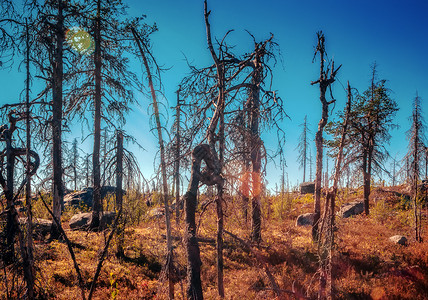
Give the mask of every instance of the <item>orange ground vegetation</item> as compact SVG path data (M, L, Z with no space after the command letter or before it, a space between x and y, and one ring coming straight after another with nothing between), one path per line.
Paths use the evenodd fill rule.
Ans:
M335 297L339 299L428 299L428 229L425 215L423 233L424 243L415 242L412 226L413 218L409 200L399 189L378 188L373 191L370 217L362 215L347 219L337 219L336 243L334 253L333 272ZM262 231L263 243L257 249L287 297L293 298L289 292L296 291L311 299L316 298L318 286L318 259L316 247L310 240L310 227L295 227L295 220L298 215L312 210L312 196L289 195L263 198L263 226ZM94 299L166 299L166 282L162 269L165 252L165 227L162 219L142 219L139 224L128 225L125 235L125 259L118 259L114 254L115 244L112 243L108 256L104 263ZM35 260L37 271L37 291L39 299L79 299L80 293L74 268L65 243L36 241ZM253 255L244 249L239 242L225 234L225 272L224 276L226 299L276 299L265 272ZM216 227L215 206L210 206L203 214L199 214L199 236L206 238L200 245L202 260L202 279L205 299L217 299L216 285L215 246L211 241L215 237ZM76 255L88 288L95 270L97 258L108 233L87 233L66 229L68 236L75 245ZM229 199L226 208L225 229L246 240L250 232L249 223L243 221L239 199ZM173 230L177 274L180 279L175 286L176 299L184 299L185 281L185 254L181 240L183 225L182 219L181 224ZM8 280L8 289L12 300L14 291L18 295L23 289L23 281L17 279L19 270L5 269L0 274L0 299L6 299L5 272ZM410 241L407 246L395 245L387 239L396 234L406 235ZM360 197L361 191L339 195L338 205ZM14 279L16 283L11 291Z

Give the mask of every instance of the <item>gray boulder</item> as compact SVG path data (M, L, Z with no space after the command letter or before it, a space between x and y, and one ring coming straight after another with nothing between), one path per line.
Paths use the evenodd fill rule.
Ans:
M67 206L79 207L84 205L88 207L92 207L93 197L93 188L91 187L87 187L82 190L83 191L78 191L70 193L64 196L64 205ZM116 193L116 187L112 186L104 186L102 187L101 188L101 198L104 199L107 195ZM122 192L124 196L127 192L123 190Z
M305 182L301 184L300 185L300 193L303 194L314 194L315 190L315 183L313 182Z
M390 236L389 240L394 243L397 244L402 245L406 245L407 243L407 238L404 236L400 235L396 235L391 237Z
M296 221L296 226L311 226L313 223L314 217L314 213L304 213L306 214L299 215Z
M36 219L36 218L32 220L33 226L33 231L36 236L45 236L50 233L52 225L52 221L51 220L41 219ZM27 223L27 218L22 217L18 219L20 225L26 225Z
M360 214L364 211L364 204L362 200L358 200L346 204L343 206L341 208L337 214L339 216L343 218L346 218Z
M80 213L73 215L69 222L70 229L79 229L89 224L91 217L92 213L88 212L86 213Z
M93 213L90 212L86 213L80 213L75 215L70 219L69 223L70 229L77 230L86 228L90 223L92 215L92 214ZM112 225L115 219L116 213L114 212L103 212L100 216L100 229L104 229Z

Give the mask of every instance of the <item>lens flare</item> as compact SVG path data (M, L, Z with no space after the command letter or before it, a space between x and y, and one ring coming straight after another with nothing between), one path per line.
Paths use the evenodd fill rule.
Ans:
M90 55L94 50L94 41L92 37L88 32L83 29L79 27L72 27L66 31L66 40L72 49L79 53L83 55Z
M262 188L262 181L261 176L259 173L255 172L246 172L241 176L240 180L242 184L241 185L241 193L245 196L249 198L251 197L255 197L261 194Z

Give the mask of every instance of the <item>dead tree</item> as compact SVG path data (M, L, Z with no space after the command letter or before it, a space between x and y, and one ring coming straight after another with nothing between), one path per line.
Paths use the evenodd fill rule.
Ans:
M28 179L36 173L40 162L38 154L32 150L24 148L15 148L12 143L12 138L13 134L16 129L16 122L27 117L15 117L15 111L11 111L8 116L9 118L9 126L5 125L0 127L0 141L6 142L5 149L0 152L0 160L2 173L0 171L0 184L6 199L6 226L4 235L6 240L1 242L6 246L2 253L2 260L5 265L13 263L15 259L14 250L14 246L15 236L17 235L24 266L24 278L27 284L28 291L27 296L33 294L34 282L34 273L32 259L32 250L28 248L29 244L25 242L23 232L21 231L18 219L18 214L15 207L15 201L24 188ZM26 161L26 168L26 175L15 193L14 178L15 166L18 160ZM3 177L4 164L6 167L6 178ZM29 160L24 160L23 157L30 158Z
M318 254L320 261L320 265L319 269L320 275L320 285L318 297L320 299L333 299L332 259L333 255L334 237L336 197L341 173L343 157L343 153L346 141L346 137L349 127L349 122L351 110L351 103L352 99L351 88L348 81L347 92L348 98L343 118L343 122L341 127L340 138L337 148L337 154L333 182L333 186L328 190L324 210L322 221L319 232Z
M166 269L169 282L169 298L174 299L173 264L173 259L172 261L173 254L171 234L170 213L168 199L168 187L165 157L165 151L164 142L162 134L162 126L160 120L160 116L156 92L153 83L152 73L145 53L150 53L144 41L136 30L132 26L131 31L137 44L144 67L147 74L147 78L150 89L152 99L157 131L160 152L161 168L162 179L163 197L165 212L167 235L167 250Z
M314 218L312 228L312 238L314 241L318 241L318 229L320 216L321 206L322 171L323 163L323 132L328 120L328 106L336 101L335 100L327 101L326 96L326 92L330 85L335 81L335 77L341 65L336 69L334 67L334 60L331 64L331 71L330 75L328 74L330 70L328 65L325 69L325 38L323 32L318 32L317 37L318 41L315 52L314 57L319 53L320 57L320 76L318 80L311 82L311 85L319 84L320 93L320 99L322 106L322 116L318 126L318 130L315 138L317 154L316 155L316 168L315 189Z
M92 159L93 185L93 200L92 215L90 225L91 230L99 227L100 219L100 213L102 209L101 198L101 181L100 158L101 127L101 116L102 94L101 88L102 80L102 67L101 44L101 0L96 1L96 16L94 22L94 42L95 46L94 55L94 141Z
M123 191L122 187L123 179L123 133L120 131L117 132L117 150L116 157L116 211L122 211L123 201ZM117 231L117 235L118 239L117 242L116 257L124 257L124 251L123 247L124 239L124 226L123 222L118 225ZM122 222L124 218L122 216Z
M421 195L418 185L423 166L423 162L426 150L425 141L425 126L423 116L421 110L421 99L417 93L414 102L414 106L411 120L412 120L411 129L407 132L409 141L409 150L406 156L409 160L411 165L410 168L412 188L414 212L415 226L414 228L416 241L422 242L422 236L421 229L422 231Z
M200 252L196 232L196 220L197 196L199 184L200 182L209 186L217 184L222 185L224 181L222 177L218 175L219 162L216 156L211 151L211 147L205 143L194 148L192 155L192 160L191 175L187 192L184 196L185 210L185 232L184 234L187 257L187 298L194 300L199 300L203 299L202 286L200 275L201 271L201 265ZM201 171L201 162L204 161L207 166Z
M180 172L179 174L180 168L180 118L181 108L180 109L181 104L180 97L181 85L177 91L176 117L176 146L175 153L174 168L175 190L175 211L176 225L178 229L179 224L180 214Z
M33 224L32 219L31 189L31 176L32 172L31 167L31 127L30 104L30 79L31 81L30 72L30 41L28 23L26 19L26 84L25 109L26 131L26 179L25 196L27 219L26 242L26 248L29 266L27 266L28 270L27 281L27 295L30 300L34 297L34 286L35 274L34 263L32 229Z

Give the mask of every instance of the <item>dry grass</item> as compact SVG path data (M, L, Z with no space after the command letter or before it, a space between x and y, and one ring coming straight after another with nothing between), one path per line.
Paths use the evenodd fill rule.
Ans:
M427 226L423 229L425 243L414 242L410 212L403 209L401 198L388 192L378 190L373 193L372 215L368 217L361 215L353 218L336 220L338 227L334 260L334 285L336 297L340 299L428 299L428 245ZM293 195L291 200L278 197L263 200L264 218L262 231L263 243L258 249L282 290L298 290L310 298L316 298L318 279L315 274L318 268L318 260L315 247L310 240L310 227L295 227L295 220L298 215L312 210L312 198ZM143 220L140 224L127 228L125 235L125 259L118 259L114 254L114 242L102 268L94 299L166 299L166 282L161 270L165 252L165 229L162 220ZM253 255L245 250L238 242L225 234L225 275L224 273L226 299L275 299L266 274ZM80 294L74 269L65 243L38 241L36 245L37 289L39 299L78 299ZM99 252L104 244L106 234L65 230L75 247L76 256L82 270L83 277L89 288L95 270ZM203 292L206 299L217 299L215 245L211 243L201 243ZM229 199L226 211L225 229L244 239L248 238L250 231L249 224L242 220L240 201ZM174 242L176 264L182 279L175 287L176 299L184 299L186 261L182 242L178 238ZM216 230L215 208L213 204L200 218L199 235L203 237L214 238ZM396 233L409 237L409 246L394 245L387 239ZM6 299L4 273L0 274L0 299ZM341 202L356 199L359 192L342 196ZM183 220L179 229L174 227L173 236L182 237ZM8 270L9 288L13 273Z

